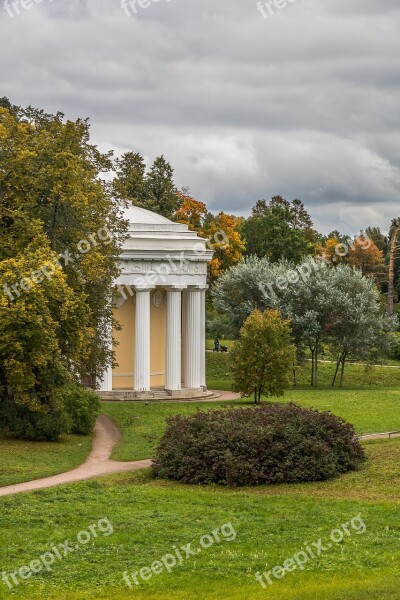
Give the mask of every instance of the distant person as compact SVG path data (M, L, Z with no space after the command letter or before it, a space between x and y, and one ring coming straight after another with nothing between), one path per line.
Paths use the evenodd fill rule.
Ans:
M212 351L217 352L219 352L219 348L220 344L219 339L217 336L214 341L214 350Z

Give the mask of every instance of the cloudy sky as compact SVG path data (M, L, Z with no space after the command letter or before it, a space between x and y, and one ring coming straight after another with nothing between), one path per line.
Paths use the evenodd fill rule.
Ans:
M351 234L372 223L386 229L392 217L400 215L400 91L399 87L400 25L400 0L261 0L258 10L256 0L133 0L123 8L120 0L9 0L0 0L0 96L7 95L13 103L40 107L49 112L63 111L68 118L90 117L94 141L103 149L113 148L119 154L130 149L142 153L149 163L162 152L174 166L177 186L189 186L193 196L207 203L210 209L247 215L257 199L281 194L290 199L301 197L319 229L326 233L334 227Z

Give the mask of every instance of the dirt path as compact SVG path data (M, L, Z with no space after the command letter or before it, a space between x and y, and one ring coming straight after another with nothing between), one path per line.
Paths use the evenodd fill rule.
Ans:
M109 458L114 447L120 440L120 433L112 421L106 415L101 415L96 422L92 451L84 463L71 471L41 479L12 485L0 488L0 497L20 493L50 488L69 483L87 480L115 473L134 471L151 466L152 460L145 460L126 462L113 461ZM380 433L358 437L361 440L368 440L400 437L400 431L391 433ZM219 395L218 400L233 400L241 396L230 392L214 391Z
M241 394L239 393L232 392L228 391L212 390L207 390L210 392L216 395L217 397L212 400L217 401L238 400L242 399L241 398Z
M390 432L386 433L378 433L359 436L358 440L364 441L382 439L386 439L399 438L400 436L400 432Z
M152 460L146 460L127 462L120 462L114 461L109 458L113 448L118 442L120 438L120 433L112 421L108 417L101 415L96 422L94 439L91 453L83 464L72 470L58 475L23 483L11 485L6 487L0 488L0 497L25 492L49 488L69 483L81 481L115 473L132 471L151 466Z

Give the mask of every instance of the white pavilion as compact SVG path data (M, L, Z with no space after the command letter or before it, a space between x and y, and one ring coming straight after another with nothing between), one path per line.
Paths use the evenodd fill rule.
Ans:
M205 294L207 287L207 263L214 253L208 247L208 243L185 225L173 222L160 215L138 207L130 206L124 210L125 219L129 222L128 237L124 243L120 260L120 274L115 283L119 295L114 314L121 325L121 331L113 331L113 337L117 344L114 348L117 366L108 370L99 386L101 398L130 400L156 397L160 392L171 397L197 397L206 393L205 363Z

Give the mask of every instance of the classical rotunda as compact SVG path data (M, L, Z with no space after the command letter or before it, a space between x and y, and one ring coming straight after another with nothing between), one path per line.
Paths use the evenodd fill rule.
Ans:
M212 251L208 248L207 241L188 229L186 225L173 222L160 215L138 207L130 206L124 210L125 218L129 222L128 236L123 246L120 262L120 274L115 283L118 297L115 308L115 315L121 326L121 331L113 331L113 338L118 342L114 349L117 366L106 373L99 387L103 398L132 400L168 395L172 397L197 397L206 393L205 366L205 292L207 288L207 263L212 257Z

